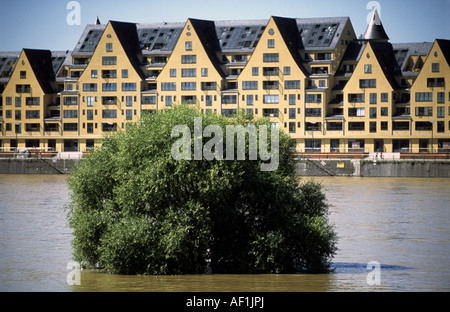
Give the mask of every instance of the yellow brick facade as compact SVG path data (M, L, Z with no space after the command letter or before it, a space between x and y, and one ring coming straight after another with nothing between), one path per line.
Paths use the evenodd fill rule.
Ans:
M386 38L357 40L349 18L301 19L272 17L267 21L209 21L189 19L183 24L140 24L109 22L105 25L88 25L74 50L63 52L25 49L15 56L0 52L1 91L0 146L4 152L21 148L36 148L60 152L76 151L84 152L101 143L101 138L116 131L126 131L126 124L138 122L143 114L168 109L179 103L187 103L206 113L232 115L240 109L259 117L265 116L294 139L296 151L302 153L369 153L378 152L425 153L450 153L450 95L449 40L439 40L424 44L390 44Z

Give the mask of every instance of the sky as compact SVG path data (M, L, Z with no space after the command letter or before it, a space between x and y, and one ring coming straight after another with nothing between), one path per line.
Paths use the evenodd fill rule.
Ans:
M450 39L450 0L380 0L376 1L364 0L196 0L82 0L75 1L66 0L0 0L0 51L19 51L23 48L46 49L56 51L73 50L86 25L93 24L98 16L103 25L111 20L140 23L167 22L185 22L189 18L215 20L268 19L272 16L278 16L294 18L327 17L336 17L349 16L357 36L364 33L367 26L367 18L374 7L378 8L385 29L392 43L414 42L433 42L435 38Z

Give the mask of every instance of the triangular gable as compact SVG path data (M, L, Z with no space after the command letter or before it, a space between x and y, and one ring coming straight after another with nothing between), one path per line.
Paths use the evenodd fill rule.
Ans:
M295 62L305 76L308 76L308 72L303 65L303 61L299 52L299 50L303 50L301 39L298 29L296 19L277 17L271 17L277 26L284 41L286 46Z
M42 90L46 94L50 94L54 92L53 88L51 86L50 81L54 81L54 74L51 57L52 57L51 51L47 50L23 49L23 52L28 61L33 72Z
M217 55L218 50L219 50L217 34L216 35L215 25L213 21L200 20L196 19L188 19L194 29L209 59L214 67L223 79L225 75L220 65L220 62Z
M140 67L140 63L137 55L139 52L139 41L137 33L136 24L132 23L121 22L113 21L109 21L120 42L122 47L126 54L131 64L141 78L141 79L145 79L145 76Z

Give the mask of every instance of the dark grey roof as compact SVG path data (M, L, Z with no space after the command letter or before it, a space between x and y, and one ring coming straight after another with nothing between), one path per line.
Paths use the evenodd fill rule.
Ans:
M20 52L0 52L0 78L1 80L6 79L6 81L9 80L9 77L13 70L14 66L18 59L20 55Z
M266 27L268 20L231 20L229 21L211 21L214 25L218 42L217 47L218 51L239 52L249 52L253 51ZM345 25L349 19L348 17L335 17L331 18L299 18L295 19L297 26L298 33L305 49L333 49L339 40L341 34ZM146 23L136 24L136 28L140 46L143 54L162 53L170 54L173 50L184 27L185 23L177 22L173 23ZM73 51L74 55L87 54L93 53L104 30L107 25L87 25L76 46Z
M415 55L428 55L432 47L433 43L431 42L424 42L420 43L393 43L392 45L396 61L399 67L403 70L410 56Z

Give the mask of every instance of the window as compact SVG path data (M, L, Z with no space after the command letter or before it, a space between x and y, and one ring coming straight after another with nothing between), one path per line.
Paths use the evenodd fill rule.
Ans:
M263 98L263 103L266 104L275 104L279 103L279 95L264 95Z
M295 105L296 103L296 95L294 94L289 94L289 105Z
M94 97L92 96L88 96L87 99L87 106L89 107L93 107L94 103Z
M445 87L445 79L443 78L427 78L427 87Z
M376 79L360 79L360 88L376 88Z
M348 116L351 117L364 117L365 115L365 108L348 108Z
M268 48L275 48L275 40L273 39L268 39Z
M29 93L31 92L31 88L30 85L25 85L17 84L16 87L16 93Z
M321 103L321 94L306 94L305 98L305 102L308 103Z
M156 96L142 96L141 101L142 104L156 104L157 99Z
M247 100L246 98L247 105L252 105L254 104L253 95L247 95Z
M20 71L20 79L26 79L26 71Z
M176 82L165 82L161 83L161 90L164 91L176 91Z
M277 90L279 88L279 84L278 81L263 81L263 89L266 90Z
M172 96L165 96L165 105L168 106L172 106Z
M380 124L380 130L387 131L388 129L388 122L386 121L382 121Z
M122 69L122 78L128 78L128 70L126 69Z
M186 41L185 44L185 50L188 51L192 51L192 41Z
M196 71L195 67L194 69L187 69L183 68L182 71L182 77L194 77L198 76L196 75Z
M78 97L74 96L70 96L72 97L64 97L64 105L77 105L78 103Z
M285 75L289 75L291 74L291 70L290 66L285 66L283 70L283 74Z
M133 97L131 96L126 96L126 106L129 107L133 105Z
M117 91L117 84L115 83L103 83L102 86L102 91Z
M126 112L126 120L132 120L132 109L127 109Z
M197 102L196 96L190 95L186 96L182 96L182 103L189 104L196 104Z
M306 108L305 111L305 116L308 117L321 117L321 108Z
M416 107L415 114L416 112L416 116L432 116L432 107Z
M181 58L182 58L181 61L182 64L195 64L196 62L196 55L182 55Z
M40 98L38 97L26 97L26 105L40 105ZM74 98L77 99L77 97Z
M83 91L86 92L96 92L97 90L97 84L95 83L83 83Z
M279 74L279 68L277 67L264 67L263 70L263 75L266 76L278 76Z
M438 63L432 63L432 72L439 72L440 70L440 64Z
M372 65L370 64L365 64L364 67L364 73L372 73Z
M205 104L207 106L212 106L212 96L210 95L206 95L206 99Z
M98 78L98 71L96 70L91 70L91 78Z
M27 132L36 132L40 131L40 124L38 123L26 123L25 126ZM39 145L40 144L36 145L39 146ZM33 139L32 141L34 141Z
M381 102L388 102L388 93L381 93Z
M254 76L258 76L259 74L259 68L257 67L252 67L252 75Z
M369 129L370 133L375 133L376 131L376 123L375 121L371 121L370 123L369 121Z
M285 89L300 89L300 80L286 80L285 83Z
M122 91L136 91L137 86L136 83L122 83Z
M94 117L93 110L89 109L88 109L87 112L87 120L93 120L93 115Z
M102 65L116 65L117 63L117 57L115 56L107 56L109 57L103 56L102 59Z
M26 113L26 119L36 119L40 118L40 111L38 110L27 110ZM11 111L8 112L10 112L9 115L10 115L9 118L11 118Z
M106 109L102 110L102 118L117 118L117 110L113 109Z
M445 93L443 92L438 92L437 95L437 103L445 103Z
M201 82L201 89L204 90L216 90L216 82Z
M258 88L258 82L256 81L243 81L242 84L242 89L245 90L257 90Z
M289 133L295 133L296 131L296 123L294 122L289 122Z
M279 54L277 53L264 53L263 56L263 62L279 62Z
M342 122L327 122L327 131L342 131Z
M106 52L112 52L113 50L113 44L111 43L106 43Z
M185 91L186 90L196 90L196 82L182 82L181 89L181 90Z
M117 71L115 70L102 70L102 78L117 78Z
M170 69L170 77L176 77L176 69Z
M370 118L377 118L377 108L373 107L370 108L370 112L369 115L370 113Z
M432 92L416 92L415 95L416 102L431 102L432 100Z
M348 94L348 102L353 103L360 102L364 102L365 100L365 94L361 93L363 94Z
M237 96L235 95L222 95L222 104L236 104L237 102Z
M15 107L21 107L21 97L15 97Z
M66 131L77 131L78 129L78 124L76 123L64 123L63 126L63 130Z
M279 110L275 108L270 108L266 109L263 109L263 116L268 117L278 117L279 115Z
M380 110L380 115L383 116L388 116L388 107L381 107Z
M365 127L365 123L363 122L349 122L348 125L348 130L351 131L364 131Z
M296 117L296 109L294 108L289 108L289 119L295 119Z
M202 68L201 71L201 76L204 77L208 77L208 68Z
M114 96L106 96L102 97L102 104L105 105L115 105L117 102L117 98Z
M440 118L444 118L445 116L445 107L443 106L438 106L437 109L437 117Z
M437 121L437 132L440 133L444 132L445 130L445 126L443 125L445 125L444 121Z
M377 94L375 93L370 93L370 104L377 104Z
M432 129L432 123L427 121L416 121L415 124L415 130L418 131L431 131Z
M64 110L63 113L64 118L78 118L78 111L76 110Z

